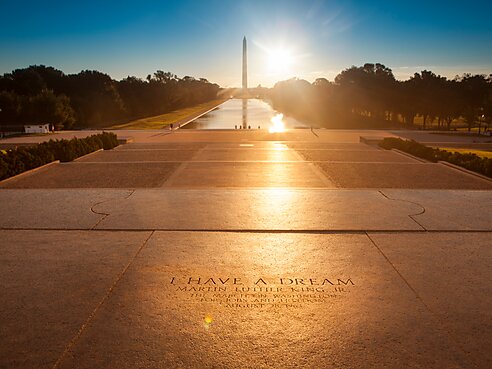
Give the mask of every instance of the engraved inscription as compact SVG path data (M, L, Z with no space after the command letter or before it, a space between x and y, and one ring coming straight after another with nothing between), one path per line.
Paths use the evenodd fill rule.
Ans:
M169 280L168 286L178 299L190 302L218 304L226 308L299 308L307 304L320 304L343 298L349 294L356 285L351 278L325 278L308 278L280 277L276 278L258 277L249 279L244 277L172 276Z

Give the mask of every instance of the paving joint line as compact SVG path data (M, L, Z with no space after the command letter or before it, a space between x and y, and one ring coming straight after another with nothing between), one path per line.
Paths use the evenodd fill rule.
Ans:
M448 167L472 177L473 178L478 178L490 184L492 183L492 178L473 171L457 165L446 161L438 161L438 163L447 167Z
M325 186L330 187L336 187L336 186L335 182L330 179L327 174L324 173L314 162L310 161L306 161L304 157L295 149L289 149L292 153L295 156L300 160L298 161L308 164L308 166L315 175Z
M449 229L430 230L422 229L331 229L333 230L325 229L236 229L198 228L109 228L52 228L32 227L28 228L0 227L0 231L47 231L78 232L82 231L93 232L147 232L151 231L166 232L197 232L220 233L252 233L291 234L348 234L357 233L363 234L367 232L392 234L397 233L487 233L492 233L492 229L467 230Z
M421 163L433 163L425 159L421 158L418 157L405 152L397 149L392 149L389 151L391 151L402 156L413 159L415 161L417 161Z
M420 213L421 214L412 215L408 215L409 217L410 218L425 231L427 231L427 230L420 222L415 219L415 216L418 215L423 214L425 212L425 208L424 207L424 212Z
M106 294L102 299L79 329L77 333L67 345L51 369L55 369L59 368L61 363L69 352L76 344L82 335L94 319L96 315L105 303L109 298L116 287L125 274L138 256L142 250L146 245L155 232L151 231L148 237L144 241L130 261L119 275L110 288Z
M264 163L287 164L294 163L296 164L301 163L314 164L318 163L341 164L363 164L367 165L378 164L396 164L406 166L418 166L424 164L437 166L440 163L416 163L410 162L388 161L353 161L331 160L308 160L303 158L299 160L194 160L193 158L186 160L144 160L138 161L134 160L122 161L87 161L71 162L59 163L63 166L83 165L106 164L155 164L178 163L196 163L200 164L217 163L232 163L236 164L247 163Z
M119 198L114 197L116 198L111 198L98 202L91 206L90 210L95 214L102 215L102 216L91 229L92 230L96 229L96 228L106 217L110 215L109 213L97 212L94 208L99 205L109 201L121 199L118 197ZM132 196L135 191L135 189L131 190L128 191L130 192L127 196L123 197L123 200L125 200Z
M319 137L318 133L317 135L313 128L312 125L310 130L312 134L318 138L319 138Z
M190 162L186 161L185 162L181 162L181 163L169 176L160 187L154 187L157 188L161 188L170 187L175 183L173 183L176 178L176 177L180 176L183 171L187 168Z
M200 148L194 152L194 153L189 161L195 161L195 158L199 158L202 154L205 149L206 145L204 147Z
M441 329L443 329L452 343L457 346L468 360L470 362L475 366L473 367L478 367L478 365L475 361L472 356L462 345L456 338L456 334L451 331L445 323L439 316L424 300L416 290L409 282L400 272L383 251L377 244L367 231L365 233L367 237L373 245L390 265L397 274L410 290L414 293L416 297L431 315L438 323Z
M102 148L97 150L96 150L89 153L76 158L73 160L71 161L73 162L75 162L84 161L82 160L93 155L104 151L104 149ZM108 149L107 151L109 151Z
M389 200L394 201L406 202L420 207L422 209L420 213L410 214L407 216L411 219L425 231L427 231L427 229L419 222L415 219L416 216L424 214L426 211L425 207L422 204L408 200L399 199L395 199L388 196L381 190L377 191L384 197Z
M172 132L159 132L159 133L149 136L149 138L155 137L158 136L164 136L169 134Z

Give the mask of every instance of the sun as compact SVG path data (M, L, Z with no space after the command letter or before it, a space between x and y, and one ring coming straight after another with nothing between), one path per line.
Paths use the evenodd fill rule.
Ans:
M282 73L289 72L292 65L293 59L292 61L292 56L288 50L282 49L278 49L276 50L270 50L267 57L268 59L268 65L270 72L277 73Z

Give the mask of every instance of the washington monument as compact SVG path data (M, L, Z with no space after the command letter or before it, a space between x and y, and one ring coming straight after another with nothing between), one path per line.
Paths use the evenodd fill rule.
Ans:
M242 83L243 93L246 93L248 88L247 81L247 45L246 38L244 35L243 42L243 54L242 73Z

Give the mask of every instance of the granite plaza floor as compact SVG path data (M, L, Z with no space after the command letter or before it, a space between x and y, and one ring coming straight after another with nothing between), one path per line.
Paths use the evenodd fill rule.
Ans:
M441 163L426 163L395 151L386 151L359 142L361 136L394 136L399 132L361 131L294 130L276 134L260 131L178 131L171 133L159 131L118 131L120 136L133 136L136 142L92 154L71 163L58 164L0 183L0 285L3 297L0 306L0 368L365 368L369 367L456 368L490 368L492 364L492 267L492 182Z

